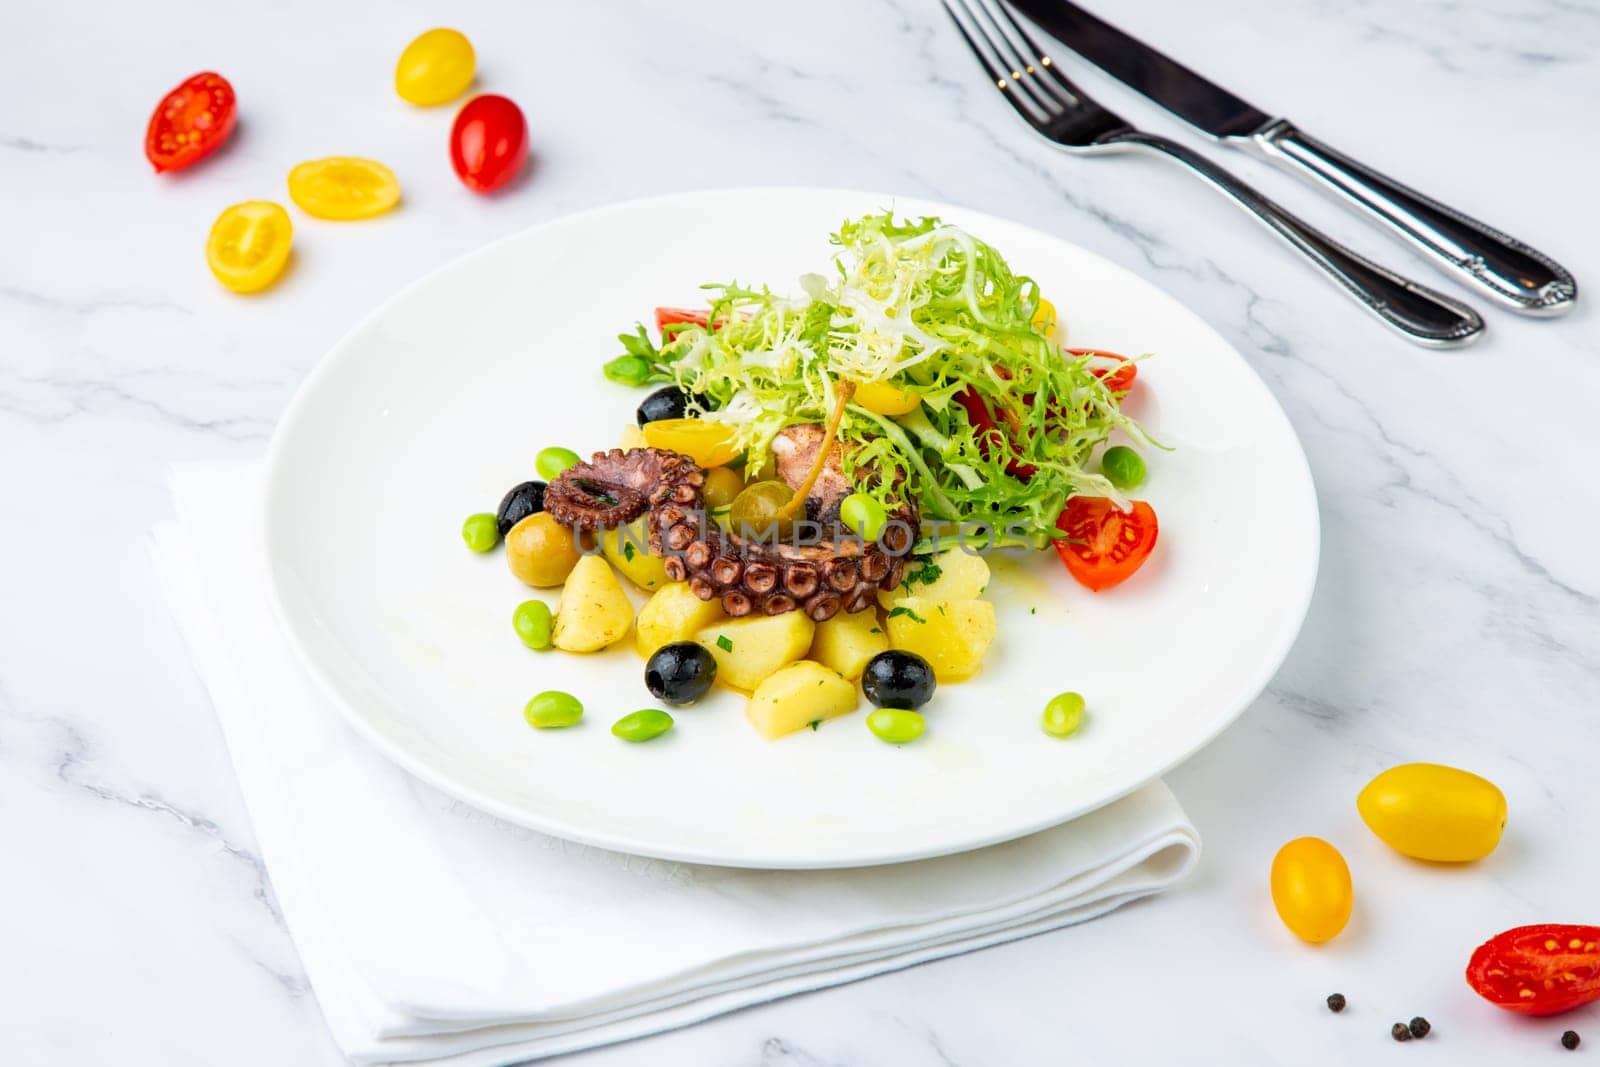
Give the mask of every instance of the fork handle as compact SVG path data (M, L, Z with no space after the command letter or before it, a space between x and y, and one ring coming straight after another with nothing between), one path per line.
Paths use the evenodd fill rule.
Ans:
M1484 322L1472 308L1409 279L1346 248L1211 161L1183 145L1160 136L1129 130L1103 141L1146 149L1175 159L1230 197L1318 266L1369 311L1413 342L1434 347L1458 346L1474 340L1484 329Z
M1280 118L1250 137L1250 143L1270 160L1286 165L1370 212L1415 247L1458 274L1463 281L1506 306L1526 314L1551 315L1571 309L1578 291L1571 273L1544 254L1491 227L1399 183L1306 134L1289 121Z

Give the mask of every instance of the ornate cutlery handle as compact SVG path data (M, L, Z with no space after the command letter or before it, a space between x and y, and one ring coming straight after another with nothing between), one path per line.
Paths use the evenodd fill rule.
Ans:
M1307 135L1287 120L1280 119L1251 137L1251 143L1272 160L1290 163L1312 177L1320 185L1333 190L1376 216L1417 248L1463 276L1463 280L1503 304L1527 314L1550 315L1569 310L1577 296L1575 280L1560 264L1521 242L1385 176Z
M1129 130L1109 138L1102 143L1131 145L1163 154L1181 162L1238 203L1331 276L1349 294L1374 314L1415 343L1440 347L1462 345L1476 338L1485 329L1482 318L1468 306L1400 275L1347 249L1203 156L1178 143L1159 136Z

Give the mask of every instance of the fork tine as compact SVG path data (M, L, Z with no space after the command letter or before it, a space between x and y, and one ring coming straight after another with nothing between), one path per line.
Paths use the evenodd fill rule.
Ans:
M977 36L982 38L984 46L980 53L987 59L985 63L999 88L1008 95L1019 108L1024 102L1032 107L1029 121L1037 127L1051 120L1060 110L1060 103L1033 86L1024 72L1031 73L1031 68L1012 43L1004 37L992 14L985 10L981 0L953 0L961 7ZM956 23L975 51L981 50L960 18ZM951 11L950 2L946 0L946 10Z
M1006 60L1012 63L1013 78L1024 84L1047 111L1077 107L1076 94L1065 91L1057 81L1043 75L1039 67L1042 53L1034 46L1009 13L1004 0L968 0L969 5L981 9L991 29L989 36Z
M1048 119L1049 113L1040 109L1036 103L1014 91L1015 86L1009 75L1009 71L997 60L998 56L992 51L992 44L974 20L974 31L969 31L966 23L956 10L957 5L972 19L972 14L966 0L941 0L942 4L971 50L1002 94L1024 120L1037 129ZM974 36L974 32L984 40L982 45Z
M1021 41L1023 50L1033 59L1036 68L1045 73L1044 82L1065 95L1068 106L1078 106L1086 97L1072 81L1063 74L1048 54L1023 27L1012 14L1008 3L1003 0L993 0L994 6L998 7L1003 18Z

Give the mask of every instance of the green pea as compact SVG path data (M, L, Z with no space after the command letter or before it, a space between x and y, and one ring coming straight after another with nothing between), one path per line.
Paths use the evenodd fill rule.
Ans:
M1144 481L1146 474L1146 466L1141 456L1131 448L1119 445L1106 449L1101 458L1102 471L1108 480L1119 489L1128 490L1136 488Z
M862 493L852 493L845 498L840 507L840 516L843 523L867 541L876 541L881 534L887 518L884 506L872 497Z
M551 446L541 450L536 457L535 467L540 476L548 481L553 480L566 470L580 462L578 454L569 449Z
M495 515L491 513L476 513L468 517L464 522L462 528L462 537L468 548L475 552L484 553L491 551L498 544L500 539Z
M668 731L675 724L672 716L666 712L658 709L642 709L625 716L612 725L611 732L617 737L635 743L648 741Z
M532 599L519 604L513 614L513 626L524 645L531 649L548 649L551 645L553 618L551 610L542 600Z
M925 719L921 714L910 710L890 708L880 708L867 715L867 725L876 736L885 741L894 744L904 744L915 740L923 734L925 727Z
M526 704L524 714L529 725L539 729L553 729L570 727L578 723L583 716L583 706L576 697L561 691L546 691L538 694Z
M1081 694L1069 691L1059 694L1050 700L1045 707L1042 718L1042 727L1045 732L1053 737L1064 738L1071 736L1080 728L1085 716L1086 701Z
M645 383L652 372L651 364L646 358L633 355L623 355L612 360L604 365L603 372L608 379L619 384L637 386Z

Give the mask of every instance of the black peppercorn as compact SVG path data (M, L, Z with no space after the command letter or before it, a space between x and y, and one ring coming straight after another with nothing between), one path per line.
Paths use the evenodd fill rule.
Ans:
M1409 1031L1414 1038L1421 1039L1426 1037L1431 1032L1431 1024L1424 1018L1419 1016L1413 1018L1410 1022L1409 1027Z
M1568 1030L1561 1035L1561 1043L1564 1048L1568 1050L1575 1050L1579 1045L1581 1040L1579 1035L1576 1031Z
M1346 999L1344 995L1340 993L1332 993L1327 998L1327 1005L1330 1011L1337 1013L1342 1012L1346 1006Z
M1391 1027L1391 1035L1395 1041L1400 1042L1408 1041L1412 1039L1412 1033L1406 1023L1398 1022Z

